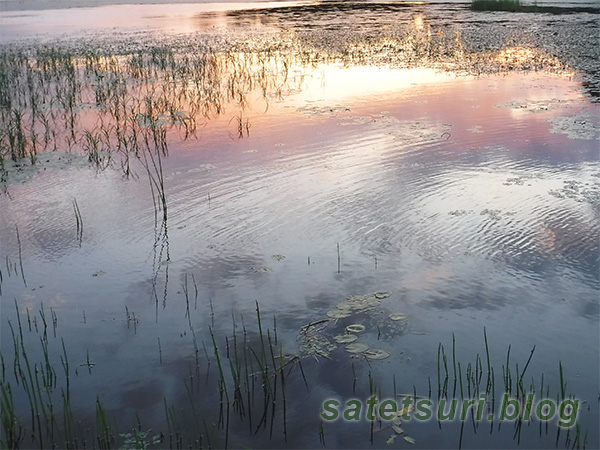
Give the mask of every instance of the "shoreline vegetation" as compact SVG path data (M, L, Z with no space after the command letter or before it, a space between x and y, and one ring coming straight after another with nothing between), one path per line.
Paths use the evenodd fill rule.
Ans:
M209 46L188 52L170 47L154 47L123 52L53 46L39 46L31 48L0 48L0 174L5 172L7 160L36 162L38 153L64 149L86 155L91 163L100 170L116 164L130 177L132 160L140 160L145 167L149 165L145 158L148 154L167 156L168 134L175 132L182 139L195 138L197 129L207 120L225 113L226 107L236 110L237 135L241 138L250 126L241 119L252 92L258 92L266 101L282 97L301 86L305 77L320 64L369 65L399 68L430 67L438 70L477 75L523 70L545 70L561 72L569 68L553 55L532 48L517 46L488 51L474 51L467 48L460 34L432 34L425 31L405 30L404 34L382 36L377 40L347 40L339 43L339 48L320 48L317 43L296 38L263 37L242 43L231 42L218 49Z
M522 0L472 0L471 9L477 11L493 11L516 12L539 13L562 14L585 13L600 14L600 8L581 6L571 6L567 7L563 6L541 6L536 3L532 4L525 4L520 1Z

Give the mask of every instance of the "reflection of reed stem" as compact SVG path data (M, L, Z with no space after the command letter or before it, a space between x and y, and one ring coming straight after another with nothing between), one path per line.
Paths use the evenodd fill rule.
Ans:
M25 277L23 266L22 253L22 249L20 237L18 227L19 226L15 225L17 241L18 243L19 263L22 277L25 287L27 284Z

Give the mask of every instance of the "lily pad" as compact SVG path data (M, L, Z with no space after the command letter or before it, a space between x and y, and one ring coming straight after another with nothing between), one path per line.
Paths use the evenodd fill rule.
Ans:
M390 352L386 350L380 349L369 349L368 351L364 352L364 355L368 358L374 360L380 360L388 358L390 356Z
M365 326L361 324L353 324L346 327L346 331L353 333L361 333L365 331Z
M400 313L394 313L389 315L390 319L396 321L406 320L407 318L408 317L404 314Z
M353 342L357 340L358 338L356 335L352 334L347 334L343 335L338 335L334 337L334 341L337 343L342 344L348 344Z
M362 353L369 350L369 346L368 345L363 343L356 342L354 343L349 344L345 347L348 352L353 353Z
M333 319L340 319L350 317L350 312L344 310L338 309L334 310L331 310L327 312L327 316Z

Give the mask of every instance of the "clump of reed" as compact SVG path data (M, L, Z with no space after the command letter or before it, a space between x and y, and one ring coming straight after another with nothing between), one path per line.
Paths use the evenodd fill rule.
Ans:
M538 5L536 0L531 4L524 3L519 0L472 0L470 8L476 11L497 11L514 12L537 13L563 14L582 13L599 14L600 8L590 6L564 5Z
M550 399L555 395L556 404L566 399L574 399L574 395L567 395L562 362L558 363L560 387L553 394L543 373L536 378L526 376L537 346L533 346L526 361L520 367L518 362L511 359L511 344L507 348L505 361L499 370L493 365L486 328L483 332L485 348L484 357L477 353L474 361L464 364L457 357L456 339L453 332L451 359L443 344L439 343L437 355L437 400L446 402L450 398L454 399L458 398L470 400L473 404L485 397L485 418L490 414L495 418L490 423L489 433L493 432L495 426L500 430L501 422L495 415L502 400L502 395L506 394L524 404L530 394L537 395L537 400ZM569 428L565 434L565 446L573 448L587 448L587 433L582 437L579 423L573 428ZM530 423L532 419L524 419L524 408L522 408L518 417L514 422L514 439L520 441L524 423ZM476 433L481 423L475 419L475 412L471 410L473 429ZM430 399L434 393L430 377L428 381L428 395ZM561 433L561 427L556 426L556 441L558 444ZM463 420L459 442L461 447L465 423ZM539 431L541 437L543 425L540 420ZM543 426L548 434L548 422Z
M52 307L48 318L42 304L37 314L31 315L28 308L25 317L15 300L15 321L7 319L12 338L12 352L0 352L2 375L0 381L0 421L1 425L0 444L1 448L44 447L75 448L91 446L101 448L113 448L120 445L134 444L176 448L192 445L198 447L230 447L233 416L246 425L250 436L260 432L273 433L277 425L287 440L287 381L294 367L302 365L298 358L286 355L278 338L276 319L270 327L266 325L257 302L256 307L256 330L248 329L242 317L242 334L239 333L236 318L232 316L233 332L232 336L219 336L210 327L211 353L204 343L200 344L188 314L189 327L193 338L195 370L184 383L189 402L187 408L180 405L176 408L165 399L165 417L164 426L151 435L138 421L133 427L122 429L113 415L97 395L94 405L88 406L96 411L92 421L82 420L74 406L72 386L76 378L91 374L95 364L88 351L82 364L73 366L64 339L58 340L56 332L58 319ZM135 329L139 320L132 311L126 308L126 325ZM213 381L215 390L203 387L201 370L204 364L206 382ZM206 402L214 393L218 400L216 409ZM161 365L163 357L159 338L158 346ZM217 373L212 376L209 368L217 366ZM203 364L201 348L207 360Z
M509 11L513 12L518 11L522 11L524 6L520 0L472 0L471 9L479 11Z
M3 131L0 135L0 160L30 157L33 163L39 150L79 150L88 155L90 161L102 170L111 164L111 155L122 155L121 165L127 176L131 173L130 156L140 157L140 152L151 150L165 154L167 149L167 131L176 129L185 139L195 136L198 122L224 113L226 104L234 102L242 111L247 107L249 93L257 88L266 96L282 89L287 81L289 62L278 63L275 58L292 58L281 54L271 55L267 52L248 53L234 49L218 52L209 50L178 54L171 49L156 47L126 55L100 54L89 50L82 52L43 46L34 50L2 49L0 53L0 123ZM250 124L239 115L240 128L247 133Z

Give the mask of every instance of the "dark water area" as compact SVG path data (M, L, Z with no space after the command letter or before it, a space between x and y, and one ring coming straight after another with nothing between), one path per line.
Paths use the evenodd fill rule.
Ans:
M595 100L597 15L582 13L560 16L473 13L460 5L442 9L435 5L277 6L269 10L164 12L135 23L62 34L59 17L27 35L27 20L10 22L2 37L2 71L11 74L2 101L2 152L0 208L0 279L3 447L96 446L135 448L223 447L292 448L597 448L600 294L600 109ZM342 406L352 399L404 399L415 394L411 404L482 398L483 419L418 420L419 410L407 409L405 417L367 419L330 421L322 417L324 401L336 398ZM504 392L521 399L579 400L576 423L570 429L535 417L498 421ZM14 162L7 152L19 142L20 130L37 137L38 153Z

